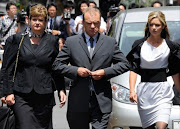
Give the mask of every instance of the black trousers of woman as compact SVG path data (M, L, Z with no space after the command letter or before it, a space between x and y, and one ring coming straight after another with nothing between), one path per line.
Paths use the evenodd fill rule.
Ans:
M13 110L15 115L16 123L16 129L52 129L52 111L53 107L55 104L54 94L53 93L49 94L43 94L43 95L35 93L33 90L31 93L26 93L28 94L23 93L15 92L15 103L13 106Z

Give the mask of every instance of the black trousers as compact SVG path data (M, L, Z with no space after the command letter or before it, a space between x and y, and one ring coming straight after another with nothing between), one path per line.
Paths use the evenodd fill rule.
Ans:
M54 96L53 92L52 94L46 94L42 95L38 94L33 91L33 92L26 94L17 92L13 93L15 94L15 103L13 106L13 110L15 115L16 123L16 129L52 129L52 109L55 104Z
M102 113L99 106L95 93L93 93L90 98L89 105L89 112L72 112L68 111L67 114L67 118L70 129L89 129L89 123L91 123L92 127L92 129L107 129L108 121L109 121L110 113Z

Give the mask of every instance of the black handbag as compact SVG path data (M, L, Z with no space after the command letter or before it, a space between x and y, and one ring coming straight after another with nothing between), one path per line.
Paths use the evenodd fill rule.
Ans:
M0 108L0 129L15 129L15 117L13 112L10 107L6 106L3 106L3 104Z

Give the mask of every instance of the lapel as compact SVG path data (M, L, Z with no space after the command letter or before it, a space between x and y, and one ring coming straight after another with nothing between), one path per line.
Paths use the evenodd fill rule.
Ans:
M42 36L42 40L41 38L40 43L38 47L37 48L36 53L39 53L46 45L49 40L48 39L48 34L46 33Z
M80 43L85 52L89 59L91 59L90 56L87 46L87 43L86 42L84 33L82 33L82 35L80 37L79 43ZM94 56L99 49L103 43L103 35L101 34L99 34L97 40L98 40L96 44L95 48L93 52L92 58L92 60Z
M87 47L87 43L86 42L84 33L82 33L82 34L79 39L80 39L79 42L85 52L89 59L90 59L90 55Z
M48 37L46 32L40 41L40 43L36 50L34 50L30 41L30 39L28 35L26 36L25 37L23 42L25 43L23 43L26 48L34 55L36 56L36 54L40 52L46 45L48 41L47 37Z
M34 55L35 55L34 50L32 47L29 36L28 34L24 37L23 46L27 49Z
M98 34L98 36L97 40L98 40L95 46L95 48L93 52L92 58L92 60L94 56L98 50L99 50L103 43L103 35L102 34Z

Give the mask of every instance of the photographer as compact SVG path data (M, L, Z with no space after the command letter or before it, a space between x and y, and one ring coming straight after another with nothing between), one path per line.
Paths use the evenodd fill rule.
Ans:
M16 21L15 16L17 12L17 8L15 3L11 1L12 2L8 2L6 6L6 9L7 15L6 15L1 19L0 17L0 48L3 49L3 47L5 44L6 39L10 36L16 33L15 31L16 27L16 23L17 25Z
M71 1L65 1L64 4L63 8L64 6L63 15L63 22L65 25L65 29L66 27L64 37L66 41L66 38L73 35L74 34L74 30L73 29L75 25L74 20L73 18L72 20L71 13L74 8L74 3Z
M16 19L17 23L17 26L16 33L25 31L28 25L27 26L26 21L27 11L26 13L23 9L22 11L17 13L17 21Z
M120 8L119 7L115 7L115 5L114 5L109 8L109 12L107 14L107 34L109 31L110 27L112 23L111 24L112 21L111 20L120 10Z

